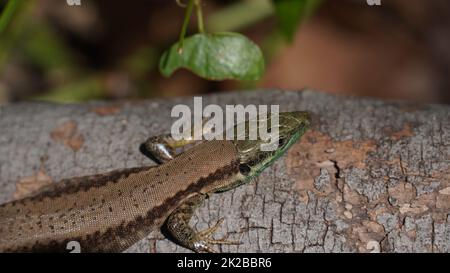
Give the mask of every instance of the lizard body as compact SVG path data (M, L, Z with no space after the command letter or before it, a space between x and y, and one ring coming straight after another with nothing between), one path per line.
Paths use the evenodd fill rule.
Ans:
M217 226L198 234L188 224L196 206L211 193L227 190L249 181L280 156L302 135L309 125L309 116L302 112L294 112L280 120L280 148L272 152L263 152L258 150L260 142L238 141L206 141L173 158L169 147L165 147L163 151L164 157L158 157L158 151L162 146L153 141L145 143L164 164L154 167L144 167L119 170L104 174L66 179L29 197L0 205L0 252L63 252L70 241L80 242L81 252L118 252L126 249L165 223L175 240L182 245L195 251L212 251L208 244L227 242L211 240L207 238L216 230Z

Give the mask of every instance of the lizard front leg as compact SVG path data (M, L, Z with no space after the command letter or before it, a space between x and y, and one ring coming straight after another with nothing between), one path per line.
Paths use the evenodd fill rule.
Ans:
M217 230L223 222L223 218L221 219L212 227L199 232L195 231L189 224L189 222L196 209L207 197L207 195L197 195L190 198L171 213L166 222L166 227L171 236L181 245L196 252L215 252L211 246L214 244L223 244L236 245L241 243L237 242L227 241L226 239L216 240L212 239L211 237Z
M183 152L195 144L201 142L200 140L194 140L195 130L199 130L192 126L191 133L189 137L178 140L174 139L171 134L164 134L151 137L141 146L141 151L147 156L158 161L159 164L165 163L171 160L179 154ZM211 129L203 129L203 126L207 120L205 117L202 121L201 133L210 132ZM178 150L181 149L181 151Z
M171 144L171 139L170 135L160 135L151 137L144 142L141 146L141 152L148 157L157 161L157 163L162 164L167 162L171 160L176 156L175 151L176 148Z

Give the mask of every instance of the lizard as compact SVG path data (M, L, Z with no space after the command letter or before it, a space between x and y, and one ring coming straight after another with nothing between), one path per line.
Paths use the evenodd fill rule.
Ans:
M213 227L198 232L189 225L189 221L200 204L212 194L229 190L249 182L286 152L303 135L310 125L310 116L308 112L280 112L279 119L278 149L264 152L261 148L262 140L218 140L204 141L182 152L176 152L180 148L187 147L195 141L188 140L176 141L169 134L151 137L141 145L143 153L156 160L160 165L121 169L106 173L65 179L44 188L32 195L0 205L0 252L65 252L68 243L74 241L79 242L81 252L122 252L157 228L165 228L173 241L184 247L196 252L214 252L213 244L239 244L225 239L214 240L212 236L223 222L221 218Z

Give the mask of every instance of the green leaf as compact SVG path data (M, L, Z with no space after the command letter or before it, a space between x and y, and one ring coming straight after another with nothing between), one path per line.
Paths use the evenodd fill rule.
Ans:
M301 22L311 14L318 6L321 2L321 0L273 0L274 4L275 10L281 30L284 36L290 41L292 41L294 37Z
M204 78L212 80L221 80L230 79L248 81L255 81L261 78L264 72L265 67L263 54L257 45L241 34L224 32L225 33L203 34L196 34L185 39L181 49L179 43L174 45L162 55L160 62L160 69L162 74L167 77L178 69L183 68L187 69Z

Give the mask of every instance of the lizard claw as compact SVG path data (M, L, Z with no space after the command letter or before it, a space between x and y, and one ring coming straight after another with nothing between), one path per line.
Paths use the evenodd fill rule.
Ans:
M196 242L193 244L193 248L195 252L204 252L215 253L214 249L210 246L213 245L219 244L230 245L237 245L241 244L241 242L233 241L228 241L226 235L224 238L217 240L210 238L217 230L221 225L224 221L224 218L222 218L212 227L199 232L196 236L197 238Z

